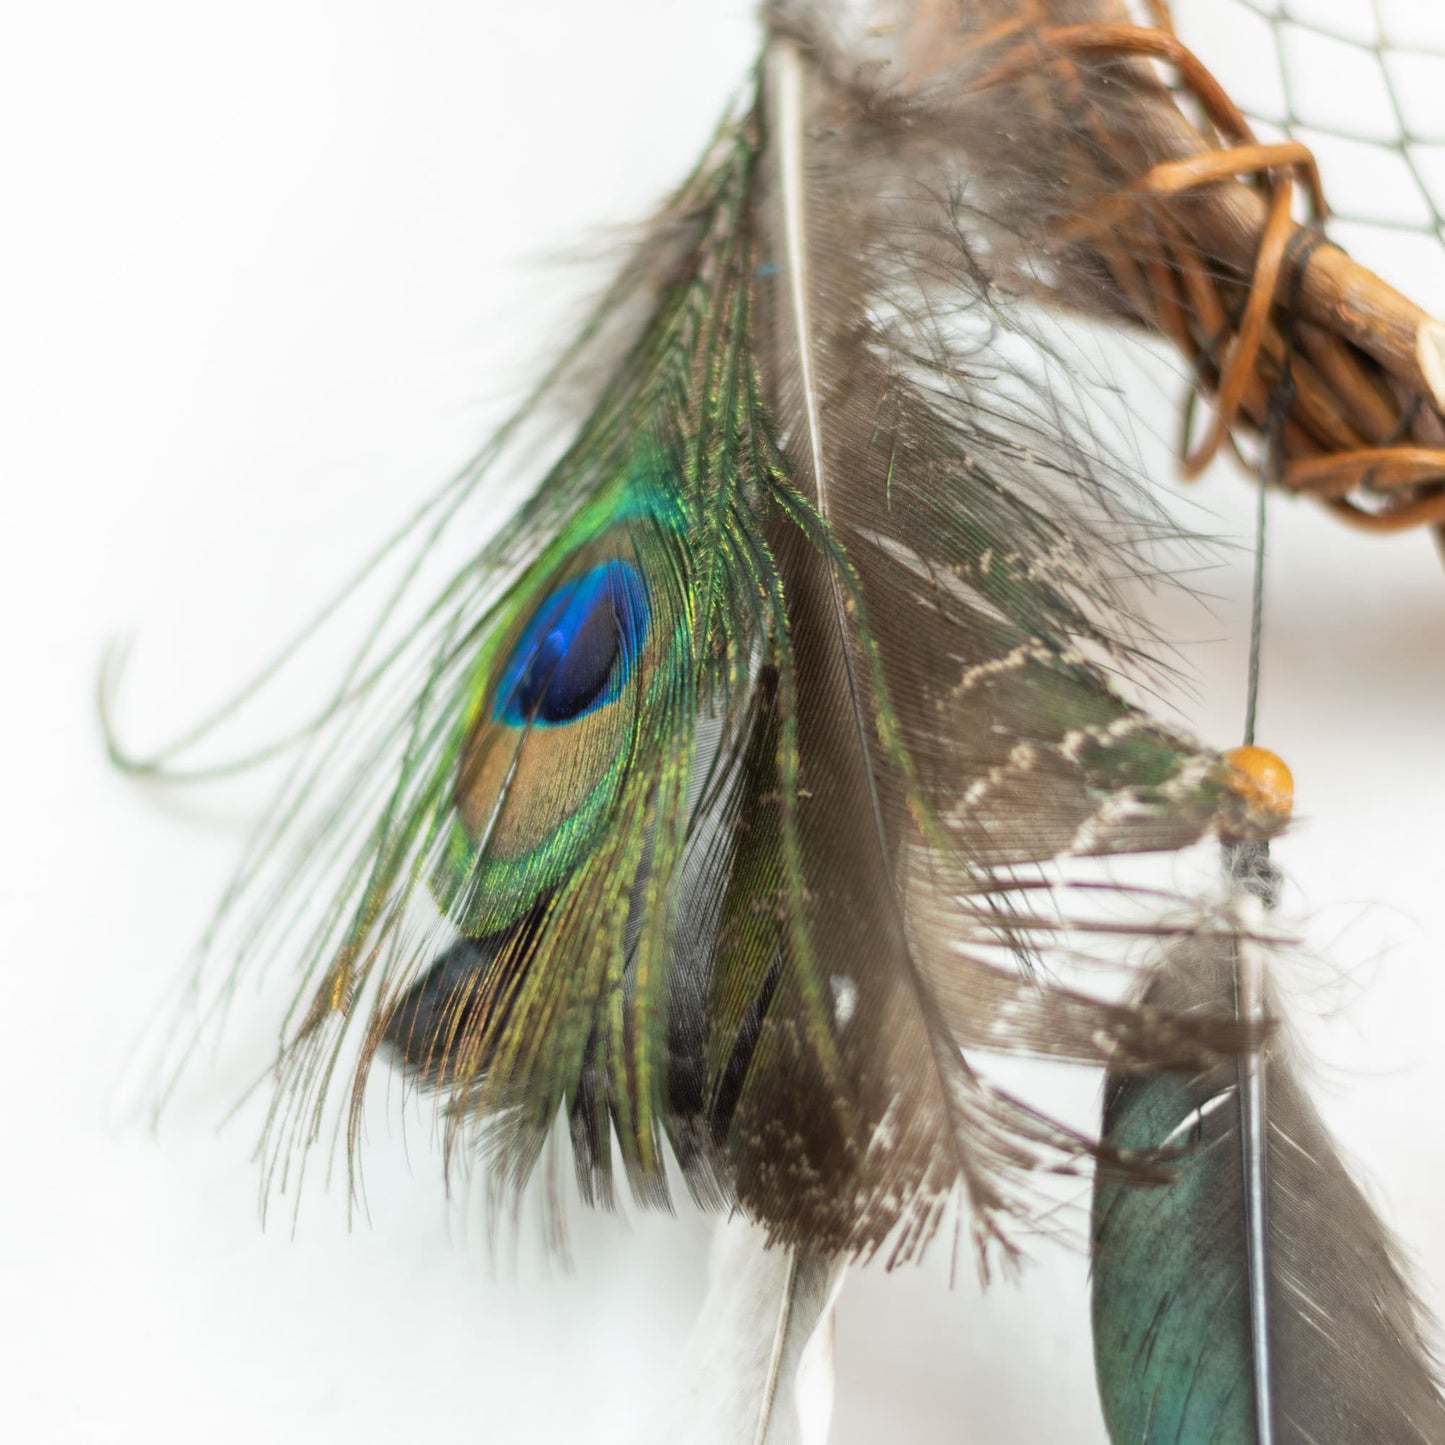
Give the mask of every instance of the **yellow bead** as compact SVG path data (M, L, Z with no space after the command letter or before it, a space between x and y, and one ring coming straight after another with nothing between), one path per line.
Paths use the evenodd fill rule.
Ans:
M1223 755L1235 771L1234 790L1252 810L1284 822L1292 813L1294 786L1291 771L1278 755L1264 748L1246 746L1230 750Z

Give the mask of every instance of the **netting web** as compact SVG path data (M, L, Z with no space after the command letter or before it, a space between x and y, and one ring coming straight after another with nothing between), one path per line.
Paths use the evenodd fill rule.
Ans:
M1010 85L1010 124L1034 124L1034 149L1060 158L1061 192L1073 205L1044 217L1049 249L1066 256L1086 297L1089 277L1103 278L1116 312L1173 341L1211 415L1186 443L1184 472L1195 476L1227 447L1241 449L1281 487L1312 495L1351 524L1376 533L1445 525L1445 329L1431 316L1445 311L1445 119L1437 99L1445 90L1445 23L1379 0L1189 0L1176 15L1164 0L1025 0L1014 19L983 34L1002 53L978 85Z
M1264 138L1293 137L1309 146L1319 162L1331 208L1330 235L1438 315L1445 307L1445 21L1445 8L1418 0L1175 0L1172 17L1182 38L1224 82Z

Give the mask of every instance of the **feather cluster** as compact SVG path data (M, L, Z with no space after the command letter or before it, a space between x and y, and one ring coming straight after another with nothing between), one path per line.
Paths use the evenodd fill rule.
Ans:
M933 1233L961 1185L980 1242L1027 1209L1027 1176L1088 1146L986 1083L975 1052L1018 1052L1117 1068L1202 1067L1239 1036L1233 1024L1097 1002L1043 981L1020 963L1058 924L1019 905L1019 868L1067 858L1180 848L1209 833L1261 837L1279 823L1254 808L1228 763L1124 702L1110 679L1136 659L1115 579L1137 570L1120 476L1042 378L1007 362L1004 345L967 343L993 374L974 382L955 339L970 316L1001 332L1011 318L959 216L967 154L933 76L918 92L842 53L809 16L779 13L757 83L607 299L572 368L606 377L574 439L500 537L467 562L402 653L370 678L357 788L326 826L327 840L364 839L306 956L312 978L283 1045L273 1140L306 1139L347 1033L361 1030L359 1082L383 1047L441 1096L454 1141L488 1150L504 1179L523 1180L565 1118L585 1194L608 1201L619 1167L640 1200L665 1198L669 1155L701 1198L735 1203L779 1241L854 1256L910 1257Z
M1221 978L1236 932L1228 919L1174 950L1136 1002L1095 1000L1036 967L1062 937L1057 904L1035 905L1028 869L1083 858L1181 849L1207 836L1260 841L1283 825L1222 756L1152 719L1119 691L1145 636L1126 591L1160 522L1068 402L1066 381L1007 293L1061 295L1073 308L1120 315L1119 293L1091 252L1060 252L1043 238L1105 183L1066 164L1085 131L998 66L1012 52L1014 5L949 6L939 0L869 28L845 11L775 5L755 85L657 221L538 400L587 391L585 419L514 519L465 559L403 643L358 663L317 747L353 760L333 805L319 805L311 764L300 767L231 910L258 899L265 925L238 950L237 967L304 922L307 899L330 899L303 946L304 985L282 1040L271 1139L276 1159L316 1138L336 1070L354 1058L353 1104L383 1053L438 1096L451 1148L487 1154L504 1185L525 1182L563 1123L587 1198L665 1201L673 1160L699 1199L732 1207L809 1260L915 1257L958 1200L985 1255L1029 1215L1029 1178L1096 1148L989 1082L989 1057L1022 1054L1108 1068L1111 1079L1096 1227L1101 1374L1117 1439L1246 1439L1233 1424L1161 1434L1151 1422L1192 1363L1154 1349L1176 1306L1218 1321L1206 1289L1239 1304L1238 1251L1211 1283L1187 1255L1145 1287L1161 1228L1210 1249L1241 1211L1212 1141L1164 1188L1181 1139L1227 1134L1224 1077L1268 1029L1238 1012ZM1414 1339L1413 1307L1385 1243L1358 1245L1373 1300L1362 1328ZM1313 1118L1286 1076L1270 1151L1296 1145L1324 1173ZM452 484L409 535L423 556L488 474L485 459ZM1288 1199L1369 1214L1346 1182L1322 1188L1274 1170ZM302 858L270 850L302 815L317 819ZM1164 1379L1145 1405L1127 1382L1136 1369ZM1439 1410L1426 1370L1408 1407ZM1288 1439L1367 1438L1300 1425ZM1208 1220L1168 1223L1207 1196ZM1248 1354L1248 1322L1222 1348ZM1332 1238L1367 1230L1337 1214Z

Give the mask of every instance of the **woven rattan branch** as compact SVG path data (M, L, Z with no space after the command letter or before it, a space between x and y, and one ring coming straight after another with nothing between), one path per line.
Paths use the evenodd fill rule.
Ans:
M1010 104L1033 112L1034 134L1050 136L1063 149L1061 203L1045 221L1048 248L1058 264L1060 299L1082 309L1103 309L1168 336L1186 358L1214 416L1184 456L1187 475L1202 470L1227 440L1248 444L1283 409L1279 482L1315 496L1355 524L1377 532L1445 522L1445 327L1324 237L1324 198L1312 154L1297 140L1264 145L1218 81L1167 26L1167 10L1156 5L1157 25L1137 26L1119 0L1042 0L1007 25L969 24L974 88L1008 90ZM1306 198L1304 221L1294 215L1297 190Z

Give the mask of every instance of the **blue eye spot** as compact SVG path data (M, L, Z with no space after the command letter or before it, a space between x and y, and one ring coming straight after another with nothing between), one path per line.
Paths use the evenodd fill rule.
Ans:
M617 698L645 642L650 617L646 591L637 570L628 562L614 559L562 583L537 609L505 665L497 695L496 717L513 726L565 724Z

